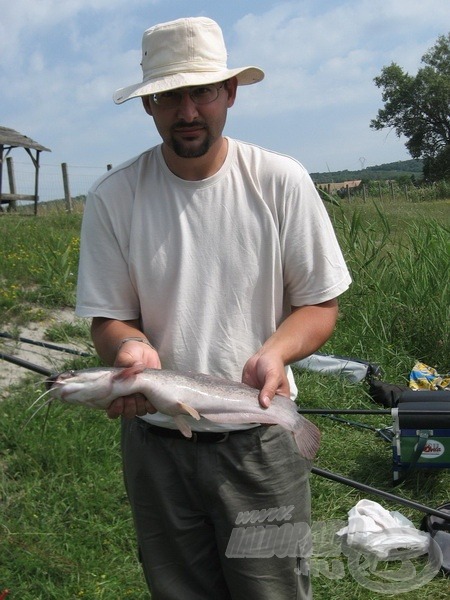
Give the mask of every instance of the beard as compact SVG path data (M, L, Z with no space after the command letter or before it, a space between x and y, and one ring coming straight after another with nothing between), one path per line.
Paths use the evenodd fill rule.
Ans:
M188 147L182 142L172 139L172 149L179 157L184 158L195 158L203 156L207 153L210 147L210 142L208 138L206 138L201 145L196 148Z
M203 126L207 134L203 141L198 145L193 145L188 142L178 139L172 134L170 141L170 146L177 156L184 158L195 158L203 156L207 153L211 146L213 141L208 129L204 124ZM182 129L186 132L189 132L189 126L183 123L184 124L176 124L173 128L178 130ZM197 127L197 123L193 123L191 127Z

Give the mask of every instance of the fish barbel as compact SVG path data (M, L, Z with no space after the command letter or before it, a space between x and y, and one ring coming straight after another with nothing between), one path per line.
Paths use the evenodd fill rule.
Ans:
M138 366L124 368L105 367L63 372L46 380L50 396L72 404L80 404L91 408L106 409L118 397L141 393L149 400L156 410L172 417L179 430L187 437L192 437L191 427L184 416L189 415L198 421L202 417L216 423L227 424L277 424L292 432L299 451L306 459L313 459L320 445L320 432L314 424L298 413L295 402L284 396L276 395L268 408L262 408L258 401L259 390L244 384L205 374L161 369L151 369Z

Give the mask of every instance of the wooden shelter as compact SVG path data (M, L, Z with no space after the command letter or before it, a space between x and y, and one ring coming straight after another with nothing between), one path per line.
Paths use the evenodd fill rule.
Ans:
M10 209L15 206L16 200L32 200L34 203L34 214L37 215L37 206L39 198L39 167L40 153L43 151L51 151L51 150L39 144L28 137L12 129L0 126L0 209L3 204L8 204ZM34 194L28 195L17 194L15 189L11 190L11 194L2 193L2 187L3 165L4 161L13 148L20 148L24 148L32 160L35 170Z

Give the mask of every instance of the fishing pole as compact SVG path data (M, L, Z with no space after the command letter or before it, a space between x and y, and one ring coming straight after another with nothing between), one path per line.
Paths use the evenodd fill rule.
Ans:
M399 503L424 513L427 514L433 515L445 520L450 521L450 514L427 506L414 501L403 498L391 493L373 487L332 472L313 466L311 472L322 477L344 484L359 490L380 496L388 500Z
M329 414L323 414L322 417L341 423L354 427L361 428L373 431L383 439L388 442L392 443L393 432L391 427L377 428L371 425L351 420L333 415Z
M18 357L2 353L0 353L0 359L6 360L6 361L17 365L40 374L48 376L52 375L52 371L38 365L29 362L25 360Z
M59 351L77 355L85 357L90 357L93 355L86 352L64 347L47 342L41 341L37 341L30 339L22 337L17 337L12 335L5 332L0 332L0 338L4 338L21 342L34 345L45 348Z
M351 414L374 415L391 415L393 409L319 409L305 409L301 408L296 411L302 414L316 414L320 415L337 414ZM401 415L430 415L430 410L418 409L401 409ZM432 409L432 415L450 415L450 408L448 409Z

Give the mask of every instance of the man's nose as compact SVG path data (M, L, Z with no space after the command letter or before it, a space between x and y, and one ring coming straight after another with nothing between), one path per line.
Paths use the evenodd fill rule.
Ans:
M188 91L184 91L182 95L181 101L178 107L177 116L182 119L188 122L194 120L198 116L197 105L193 101L189 95Z

